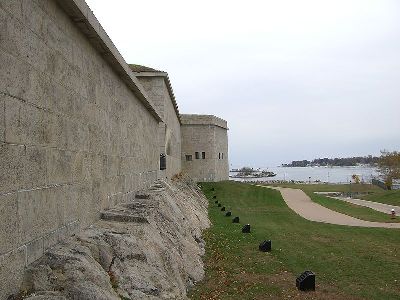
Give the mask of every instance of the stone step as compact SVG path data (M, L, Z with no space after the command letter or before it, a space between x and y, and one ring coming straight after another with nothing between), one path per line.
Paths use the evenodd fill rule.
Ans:
M137 193L135 196L136 199L149 199L150 197L150 195L146 193Z
M146 217L139 215L131 214L127 213L123 213L110 211L106 211L101 213L101 218L102 220L119 222L130 223L128 222L135 223L149 223Z
M158 192L163 191L166 189L163 187L157 187L153 186L149 188L149 191L152 192Z
M156 206L155 204L151 203L134 203L130 202L132 203L127 203L121 204L122 206L131 210L142 212L140 211L148 211L155 208Z

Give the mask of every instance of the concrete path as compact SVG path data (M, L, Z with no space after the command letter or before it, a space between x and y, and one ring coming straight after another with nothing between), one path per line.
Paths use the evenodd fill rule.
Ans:
M391 205L380 203L365 200L353 198L341 197L332 197L332 198L348 202L354 204L367 207L375 210L381 212L388 214L391 214L391 210L394 209L397 215L398 214L400 213L400 207L398 206Z
M385 223L365 221L340 213L331 210L312 201L302 190L298 189L284 188L264 186L259 185L257 186L268 188L275 189L281 192L283 199L290 208L302 217L308 220L312 221L349 226L368 227L391 228L400 228L400 223Z

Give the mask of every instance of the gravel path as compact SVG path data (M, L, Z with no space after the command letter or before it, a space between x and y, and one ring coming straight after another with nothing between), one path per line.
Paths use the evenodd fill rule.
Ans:
M284 200L289 207L290 208L302 217L308 220L313 221L334 224L351 226L366 227L393 228L400 228L400 223L385 223L365 221L340 213L331 210L312 201L302 190L298 189L272 187L260 186L262 187L271 188L280 191Z

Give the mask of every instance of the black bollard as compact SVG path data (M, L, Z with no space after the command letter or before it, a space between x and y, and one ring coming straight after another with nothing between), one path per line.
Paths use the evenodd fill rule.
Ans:
M270 252L271 250L271 240L264 240L259 246L259 250L263 252Z
M221 211L225 211L225 209L227 208L223 207L222 206Z
M218 207L221 207L223 205L220 203L218 203Z
M232 221L234 223L239 223L239 217L234 217Z
M250 224L247 224L243 226L242 229L242 233L250 233Z
M229 211L227 212L226 212L225 216L229 217L230 215L231 217L231 212Z
M315 291L315 274L311 271L304 271L302 274L297 277L296 282L296 286L299 290L304 291L311 291L309 290Z

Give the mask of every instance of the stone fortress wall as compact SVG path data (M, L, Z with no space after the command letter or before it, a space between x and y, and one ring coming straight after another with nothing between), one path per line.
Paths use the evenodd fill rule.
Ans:
M1 42L0 47L0 127L0 282L11 288L14 278L9 274L22 274L23 268L41 256L45 250L64 238L91 224L99 218L100 211L127 199L139 189L148 186L156 179L159 166L158 135L159 116L147 108L139 98L146 99L145 95L132 89L115 69L116 62L109 63L90 41L95 42L97 29L97 39L110 42L83 2L61 1L72 11L67 14L55 1L0 1ZM78 26L95 27L88 37Z
M215 179L217 181L225 180L229 180L229 167L228 144L228 138L227 131L228 129L225 121L225 127L217 126L214 127L215 133L215 170L216 174Z
M205 167L198 165L202 177L197 177L196 169L182 161L182 153L186 138L190 138L187 125L181 124L180 117L167 74L146 77L133 73L83 0L0 0L0 248L0 300L5 294L15 290L25 267L43 255L44 251L65 238L87 227L99 218L101 211L131 199L138 190L148 187L158 178L170 178L182 170L197 179L217 180L228 179L228 171L224 169L228 164L226 122L212 116L212 125L203 125L191 131L199 140L210 139ZM164 152L167 156L167 169L160 172L160 156ZM224 161L217 161L218 151L224 151ZM215 126L216 122L225 126ZM211 160L208 164L208 152Z
M199 181L215 181L228 180L229 169L228 156L228 149L227 122L214 116L208 115L196 115L187 114L181 115L182 127L181 125L182 139L182 155L183 169L187 171L194 180Z
M144 88L147 94L156 106L163 121L159 125L159 136L160 154L166 154L166 159L167 169L159 172L159 178L171 178L172 176L181 172L181 127L180 116L170 82L167 73L150 69L146 67L134 65L130 65L136 77L137 77Z

